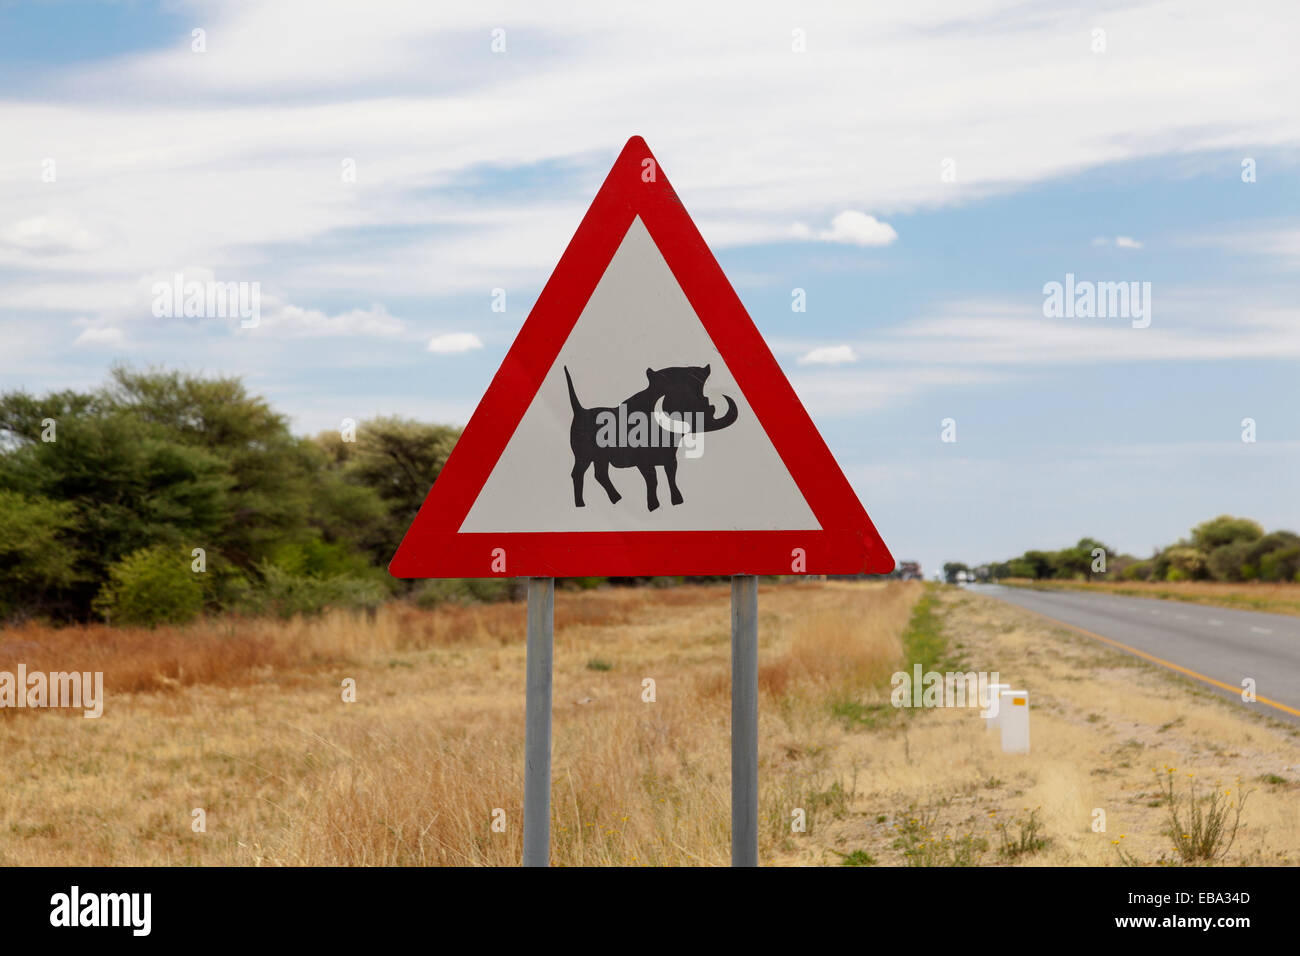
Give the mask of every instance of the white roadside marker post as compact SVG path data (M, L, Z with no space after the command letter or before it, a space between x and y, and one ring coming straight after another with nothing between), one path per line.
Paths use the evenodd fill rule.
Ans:
M554 578L529 577L527 598L525 775L522 865L526 867L545 867L549 865L549 821L551 778L554 587Z
M1027 691L1005 689L1001 691L1000 706L1001 745L1004 753L1028 753L1030 749L1029 704Z
M1002 691L1010 689L1011 685L1000 683L987 684L985 711L989 716L985 717L986 730L992 730L999 729L1002 712L1000 695Z

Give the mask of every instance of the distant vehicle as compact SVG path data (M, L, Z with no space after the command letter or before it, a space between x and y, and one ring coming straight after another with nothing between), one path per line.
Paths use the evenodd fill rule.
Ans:
M923 580L923 576L919 562L913 561L904 561L899 563L898 568L898 575L901 580Z

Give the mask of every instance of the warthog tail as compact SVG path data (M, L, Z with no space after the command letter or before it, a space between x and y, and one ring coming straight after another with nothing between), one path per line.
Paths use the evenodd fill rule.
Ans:
M566 379L571 407L575 414L583 409L577 397L571 377L566 365L564 371Z

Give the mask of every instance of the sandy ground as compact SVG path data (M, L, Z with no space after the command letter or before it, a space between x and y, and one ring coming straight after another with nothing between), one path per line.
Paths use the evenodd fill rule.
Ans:
M1194 683L990 597L945 588L939 597L951 648L968 670L999 671L1002 680L1030 691L1032 752L1024 755L1002 754L997 731L987 731L977 709L915 709L894 729L847 734L837 749L836 764L855 789L846 813L814 833L793 835L777 863L825 865L861 849L882 865L907 862L896 842L909 820L934 818L928 832L939 840L985 839L990 849L977 857L982 865L1002 864L1000 821L1015 836L1028 813L1037 810L1049 843L1043 850L1014 860L1023 865L1121 865L1120 849L1143 864L1176 861L1157 778L1172 774L1180 791L1190 784L1231 790L1230 801L1248 792L1240 830L1224 864L1292 864L1300 862L1300 728L1222 698ZM1104 833L1093 828L1104 811Z

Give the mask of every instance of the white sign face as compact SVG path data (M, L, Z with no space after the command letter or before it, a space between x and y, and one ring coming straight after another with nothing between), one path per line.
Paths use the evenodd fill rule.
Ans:
M459 532L532 532L820 530L819 523L639 217L632 224L555 361L461 525Z

